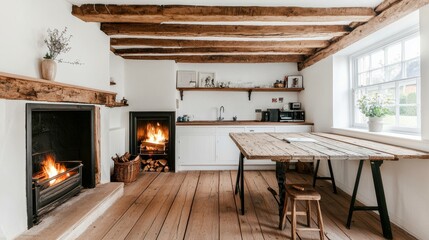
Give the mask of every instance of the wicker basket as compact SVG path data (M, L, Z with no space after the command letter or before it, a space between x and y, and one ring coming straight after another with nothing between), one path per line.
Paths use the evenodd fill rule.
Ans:
M140 172L140 164L141 160L139 154L135 159L128 162L122 163L114 161L114 177L116 181L121 182L127 183L134 182L137 178L137 177Z

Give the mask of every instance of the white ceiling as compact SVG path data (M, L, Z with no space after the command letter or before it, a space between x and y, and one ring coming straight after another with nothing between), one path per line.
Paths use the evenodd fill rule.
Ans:
M77 5L92 3L105 4L128 4L151 5L195 5L218 6L286 6L309 7L370 7L374 8L383 1L381 0L67 0L68 2Z

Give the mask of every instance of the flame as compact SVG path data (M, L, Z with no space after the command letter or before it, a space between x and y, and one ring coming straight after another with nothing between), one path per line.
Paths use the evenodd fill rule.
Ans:
M163 143L165 142L167 138L159 123L155 124L157 125L155 127L154 125L149 123L148 125L147 123L147 133L146 137L145 142L155 143L160 144L158 143Z
M53 155L47 154L43 162L41 163L42 167L42 171L45 176L45 178L51 178L66 171L67 170L64 164L58 163L57 164L55 158ZM69 172L68 174L62 176L58 178L54 179L49 182L50 186L51 186L64 180L68 177L70 176Z

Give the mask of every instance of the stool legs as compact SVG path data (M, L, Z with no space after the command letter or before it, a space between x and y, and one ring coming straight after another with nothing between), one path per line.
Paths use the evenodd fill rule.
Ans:
M288 205L288 201L289 201L287 197L286 197L284 205L282 219L281 217L282 221L280 223L279 229L282 230L284 230L286 223L287 219Z
M307 217L307 226L310 227L311 227L311 205L309 200L306 201L307 209L306 213Z
M292 209L291 214L291 238L292 240L296 240L296 201L293 199L291 199L291 205Z
M279 227L282 231L284 229L286 224L288 212L288 208L289 200L290 199L291 211L290 213L291 217L291 238L292 240L296 240L297 223L296 214L297 216L296 202L297 202L294 198L286 198L285 201L283 211L282 221ZM322 215L319 201L314 201L316 202L317 210L317 222L319 230L319 235L321 240L325 240ZM310 200L306 200L306 208L307 226L311 228L311 202ZM316 228L312 231L317 230Z
M319 229L320 239L323 240L324 238L324 232L322 215L320 206L319 201L316 201L317 205L317 213Z

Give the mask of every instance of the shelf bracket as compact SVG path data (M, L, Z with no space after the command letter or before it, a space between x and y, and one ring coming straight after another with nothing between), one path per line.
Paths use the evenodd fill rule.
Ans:
M249 101L251 101L251 97L252 91L250 88L248 91L248 97Z
M185 91L181 90L180 91L180 98L182 102L183 100L183 92Z

